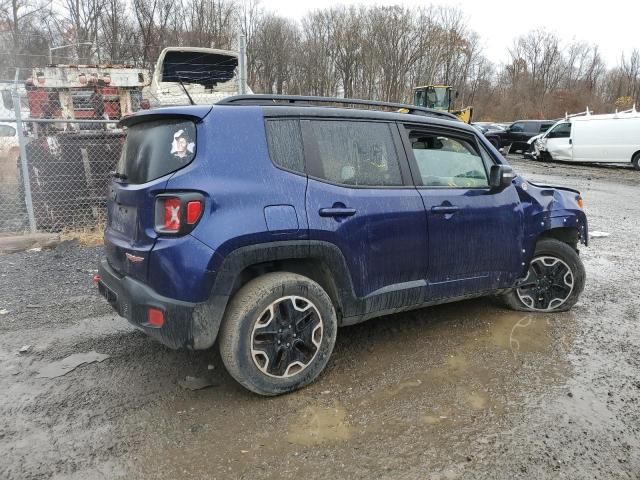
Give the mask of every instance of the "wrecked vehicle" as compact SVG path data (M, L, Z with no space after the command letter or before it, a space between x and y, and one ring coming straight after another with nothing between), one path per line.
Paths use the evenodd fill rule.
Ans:
M188 47L167 47L159 54L150 84L143 92L144 97L148 100L151 107L193 104L213 104L226 97L239 94L239 81L237 77L238 63L238 52L210 48Z
M512 309L534 312L556 312L570 309L577 301L585 282L585 271L578 253L578 243L588 244L588 230L580 192L566 188L535 185L518 176L481 133L447 113L416 106L334 98L261 95L230 97L213 106L174 107L138 113L121 121L129 133L109 191L108 220L105 235L106 258L101 261L97 283L101 293L121 316L170 348L209 349L217 338L222 358L230 374L247 389L262 395L276 395L298 389L314 381L326 366L334 346L338 328L383 315L481 296L498 295ZM404 108L408 113L377 111L373 108ZM326 107L317 104L363 106L368 109Z
M586 162L632 164L636 170L640 170L640 113L633 109L627 111L610 114L593 115L589 112L569 116L558 122L543 135L538 138L534 144L537 158L544 160L554 160L574 162Z
M552 120L521 120L513 123L503 131L497 130L485 132L485 136L494 147L498 149L506 147L508 152L515 152L520 151L524 153L530 149L529 142L530 138L545 132L556 122Z

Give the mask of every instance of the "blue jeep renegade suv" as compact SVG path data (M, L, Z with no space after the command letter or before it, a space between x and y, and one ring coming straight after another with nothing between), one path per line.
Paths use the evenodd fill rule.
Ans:
M229 98L213 106L192 106L150 110L122 120L129 132L108 195L108 223L105 233L106 258L100 264L99 290L120 315L157 340L173 348L209 349L218 338L222 358L230 374L247 389L262 395L282 394L310 383L323 371L334 346L338 327L387 314L484 295L499 295L511 309L548 312L565 311L576 303L585 283L585 272L577 250L578 243L587 244L587 224L579 191L533 184L514 174L503 158L481 134L447 114L412 106L340 99L253 95ZM407 113L380 111L390 107L403 108Z

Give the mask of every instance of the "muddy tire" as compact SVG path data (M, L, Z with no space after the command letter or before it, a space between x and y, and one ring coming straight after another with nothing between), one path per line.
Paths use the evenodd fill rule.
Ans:
M577 301L584 287L586 276L583 264L576 250L569 245L556 239L542 239L537 243L533 259L531 260L527 276L516 288L501 298L510 309L521 311L548 312L558 312L570 310Z
M286 393L303 387L314 381L326 367L335 343L337 330L337 320L335 310L330 298L320 285L306 277L291 273L278 272L266 274L249 282L236 293L230 303L221 327L219 338L221 357L228 371L235 380L251 391L261 395L270 396Z
M640 152L638 152L633 156L632 160L632 164L633 166L636 170L640 170Z

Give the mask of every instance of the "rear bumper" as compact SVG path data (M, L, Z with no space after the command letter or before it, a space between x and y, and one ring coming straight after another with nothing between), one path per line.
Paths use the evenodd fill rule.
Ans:
M175 300L158 294L148 286L139 281L125 275L120 275L109 265L106 259L102 259L99 268L100 279L98 283L99 292L112 306L116 312L145 333L169 347L174 349L183 348L193 349L197 342L194 342L194 313L200 304ZM148 307L162 310L164 314L164 323L162 327L152 327L147 322Z

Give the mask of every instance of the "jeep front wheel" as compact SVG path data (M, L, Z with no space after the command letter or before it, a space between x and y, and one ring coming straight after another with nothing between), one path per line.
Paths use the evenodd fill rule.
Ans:
M516 288L503 297L507 306L515 310L525 311L548 312L567 311L575 305L584 287L586 277L584 267L578 253L570 245L555 239L542 239L538 243L525 278L518 284Z
M324 369L332 352L335 343L337 328L336 314L330 298L320 285L306 277L291 273L277 272L263 275L249 282L236 293L230 303L224 318L219 337L222 360L231 376L249 390L262 395L277 395L298 389L314 381Z

